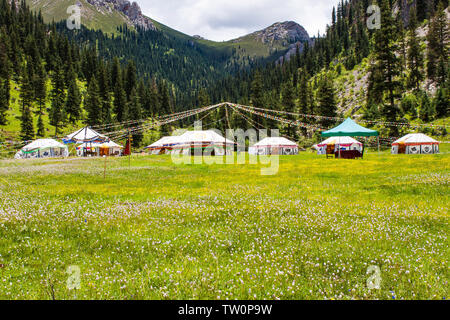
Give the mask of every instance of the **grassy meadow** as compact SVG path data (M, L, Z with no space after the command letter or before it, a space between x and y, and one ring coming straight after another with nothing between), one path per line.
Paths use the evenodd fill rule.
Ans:
M441 155L415 156L369 153L364 160L329 160L310 153L281 158L279 174L263 177L260 172L262 165L174 165L169 156L133 156L130 167L127 158L107 159L107 175L103 178L105 159L89 159L0 161L0 299L430 299L443 300L449 296L449 217L450 147L443 145ZM378 266L381 271L381 289L369 289L367 283L369 266ZM72 274L66 273L69 265L80 268L80 290L68 290L67 283Z

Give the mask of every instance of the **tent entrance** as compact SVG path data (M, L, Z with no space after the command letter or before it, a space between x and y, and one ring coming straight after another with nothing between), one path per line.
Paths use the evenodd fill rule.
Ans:
M406 154L406 144L399 144L398 154Z

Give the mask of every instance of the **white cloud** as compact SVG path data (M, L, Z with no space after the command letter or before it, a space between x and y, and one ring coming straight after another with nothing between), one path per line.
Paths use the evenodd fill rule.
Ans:
M324 32L328 23L330 23L332 7L337 4L339 0L137 0L142 9L143 13L156 20L186 34L193 35L197 34L209 39L218 41L229 40L264 28L276 22L292 20L304 26L311 36Z

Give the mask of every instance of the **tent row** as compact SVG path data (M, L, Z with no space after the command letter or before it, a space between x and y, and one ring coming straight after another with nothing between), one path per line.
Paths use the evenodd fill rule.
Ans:
M15 159L48 158L69 157L69 150L67 145L72 143L76 145L75 148L77 156L81 157L94 156L120 156L124 147L110 140L107 136L103 135L88 127L86 127L69 135L62 139L63 143L57 141L53 139L38 139L25 146L15 154Z
M189 131L180 136L170 136L164 137L146 148L153 155L182 153L189 154L195 154L195 151L204 151L200 154L219 155L227 155L232 153L234 149L235 143L223 137L219 134L213 131ZM364 144L354 138L357 137L379 137L379 132L362 127L349 118L345 122L333 129L322 133L322 136L327 139L313 147L319 155L327 155L327 157L347 159L356 159L363 158L365 149ZM410 134L393 143L392 148L392 154L430 154L439 153L439 142L423 134ZM270 137L262 140L249 148L249 154L254 155L297 155L299 152L298 144L283 137Z

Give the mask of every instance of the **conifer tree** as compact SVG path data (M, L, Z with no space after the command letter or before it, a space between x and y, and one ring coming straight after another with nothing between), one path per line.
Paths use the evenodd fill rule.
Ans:
M94 126L102 124L101 100L100 94L99 93L99 89L97 81L94 76L92 77L85 96L84 101L84 105L87 115L86 124L90 126Z
M160 100L159 96L158 87L155 79L153 79L150 90L149 104L149 108L150 114L148 115L154 116L160 112Z
M428 43L428 57L427 72L429 78L438 82L438 86L443 85L446 81L449 65L448 59L449 51L450 31L443 2L441 1L438 6L435 17L431 21L427 37Z
M27 106L31 111L32 107L32 104L34 100L35 94L33 85L32 80L33 75L31 65L30 67L31 62L28 65L23 68L22 77L21 76L20 86L20 90L21 108L22 112Z
M75 124L77 120L81 118L82 113L81 106L81 96L73 70L68 71L72 74L68 76L68 84L67 97L65 103L65 114L69 122L70 123Z
M324 75L319 81L319 85L317 93L317 97L318 103L316 111L318 115L329 117L337 117L337 110L336 95L334 87L333 81L328 75ZM325 130L336 122L334 120L324 119L320 119L319 123Z
M396 26L388 0L381 0L381 28L375 32L374 39L374 50L375 62L371 67L371 74L369 78L369 92L368 103L370 104L377 100L381 103L383 107L381 111L388 122L396 122L400 111L396 103L396 99L400 97L400 93L402 86L400 79L401 71L401 60L396 54L398 51L398 46L396 43ZM390 133L395 136L398 135L398 127L392 127Z
M43 121L42 114L40 111L39 113L37 125L37 131L36 136L42 138L45 136L45 126Z
M51 106L49 114L50 124L55 127L55 137L57 137L63 125L64 119L64 106L66 98L64 85L66 84L64 82L65 79L63 71L61 67L61 62L55 62L55 69L53 72L51 79L52 84L51 99Z
M38 103L39 107L39 112L42 113L44 108L47 97L47 88L46 84L47 80L47 75L45 69L45 68L42 62L41 61L37 67L37 71L34 84L35 93L35 97Z
M260 108L264 108L264 92L262 76L260 72L256 70L251 86L251 97L252 105L255 107Z
M300 74L299 86L298 95L299 98L298 101L299 112L302 114L309 114L311 105L310 100L310 88L308 80L308 76L305 71L301 71ZM305 123L309 122L309 118L303 117L302 116L301 121ZM307 132L306 128L301 128L302 132L305 137Z
M433 120L436 114L436 112L434 108L434 104L430 102L429 95L425 92L423 92L421 96L420 106L419 111L419 116L421 120L425 122L429 122Z
M9 108L10 92L10 74L11 64L9 60L8 54L9 50L9 45L6 32L0 28L0 125L4 125L7 123L7 119L6 114ZM7 4L2 3L6 8Z
M410 23L409 28L410 34L408 40L408 53L407 57L409 70L408 85L409 88L413 88L417 91L421 90L420 89L420 83L424 78L422 70L424 65L424 60L423 51L419 40L416 32L417 24L416 12L413 6L410 13Z
M288 82L284 84L282 91L282 98L281 102L282 104L283 110L290 113L294 113L296 111L295 92L292 82L288 80ZM297 139L297 127L293 125L287 124L283 126L283 133L287 135L291 138ZM288 113L285 117L289 120L293 121L297 120L296 117Z
M110 123L112 119L112 111L110 90L109 85L110 87L110 82L109 75L103 63L100 63L98 69L97 77L99 81L98 80L99 88L99 92L101 100L101 110L102 120L101 118L102 123Z
M128 110L129 110L129 120L141 120L142 118L142 108L140 100L140 98L137 93L137 91L134 87L131 92ZM133 146L135 147L139 147L141 142L142 142L143 136L143 135L142 131L137 130L139 131L133 133Z
M116 80L116 85L114 91L114 103L113 101L114 111L116 116L116 120L119 122L123 122L127 120L128 115L127 104L127 100L125 91L123 87L122 77L120 71Z
M127 98L129 101L131 94L132 91L137 85L136 66L134 61L131 59L128 63L125 73L125 79L124 77L125 83L125 91L127 95Z
M436 96L433 102L434 104L434 109L436 110L436 114L438 118L444 118L449 116L450 114L450 102L448 90L446 87L443 87L438 89Z
M32 113L29 106L27 105L26 104L22 110L21 121L21 139L25 141L33 140L34 138L34 129Z

